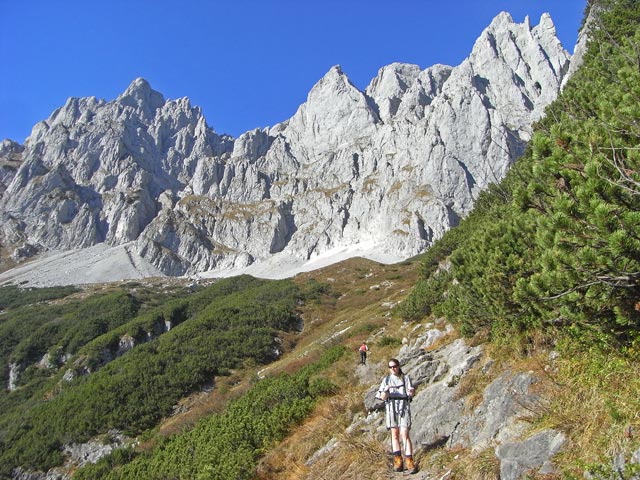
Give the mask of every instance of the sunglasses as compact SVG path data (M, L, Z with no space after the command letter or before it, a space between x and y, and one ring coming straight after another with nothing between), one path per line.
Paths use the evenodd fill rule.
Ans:
M400 367L398 366L400 365L389 365L388 367L391 369L396 368Z

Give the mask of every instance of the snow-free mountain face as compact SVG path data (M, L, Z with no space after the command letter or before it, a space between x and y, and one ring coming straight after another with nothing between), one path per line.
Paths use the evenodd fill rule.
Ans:
M559 43L551 17L543 15L537 26L515 23L507 12L501 14L481 33L468 58L456 67L435 65L424 70L415 65L395 63L381 68L364 92L355 87L338 65L334 67L310 90L307 100L290 119L270 128L252 130L235 139L214 133L207 125L201 111L186 99L167 100L143 79L136 79L122 95L110 102L93 98L73 98L34 128L24 147L5 142L0 150L0 167L12 158L12 168L3 168L0 183L0 243L15 250L14 258L44 251L83 248L98 244L132 245L136 253L168 276L243 267L267 260L277 253L306 261L331 249L359 244L374 245L377 251L401 259L422 252L470 211L480 191L503 178L530 138L532 124L558 94L569 69L571 57Z

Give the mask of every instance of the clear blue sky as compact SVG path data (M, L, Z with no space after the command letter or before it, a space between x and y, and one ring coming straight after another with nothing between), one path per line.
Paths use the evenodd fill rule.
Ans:
M143 77L167 99L190 97L192 105L201 107L208 124L218 132L236 136L253 128L271 126L292 116L315 83L334 65L339 64L354 84L363 90L381 67L397 61L417 64L424 69L438 62L455 66L468 56L476 38L499 12L508 11L518 23L528 14L532 25L537 25L542 12L550 12L564 48L572 54L587 0L239 0L22 0L0 0L0 139L9 138L22 143L36 123L47 118L70 97L94 96L109 101L119 96L136 77Z

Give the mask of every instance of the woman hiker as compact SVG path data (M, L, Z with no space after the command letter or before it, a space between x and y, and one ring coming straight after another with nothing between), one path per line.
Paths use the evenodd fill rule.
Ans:
M404 447L404 465L411 474L416 473L418 469L413 459L413 449L410 434L411 421L410 402L415 392L409 377L402 372L400 362L393 357L388 363L390 373L384 377L378 390L378 397L385 402L386 418L386 426L391 432L394 471L399 472L403 471L402 444Z
M359 348L360 356L360 362L362 365L366 365L366 361L368 349L366 342L363 342Z

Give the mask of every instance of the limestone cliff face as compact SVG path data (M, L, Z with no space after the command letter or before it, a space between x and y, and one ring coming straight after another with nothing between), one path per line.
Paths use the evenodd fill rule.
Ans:
M185 99L167 100L143 79L136 79L122 95L110 102L93 98L73 98L34 128L24 147L13 145L12 156L20 155L19 168L2 177L0 243L23 252L84 248L101 243L115 246L133 242L136 252L168 276L248 266L279 252L305 261L330 249L367 242L400 260L423 251L471 210L477 195L491 183L499 181L522 152L531 132L531 125L558 94L569 70L571 56L560 46L551 17L543 15L537 26L515 23L507 13L499 14L476 41L469 57L458 66L435 65L423 70L414 65L396 63L383 67L364 92L355 87L339 66L333 67L310 91L307 100L290 119L269 128L249 131L234 139L209 129L200 110Z
M1 199L9 183L11 182L22 162L22 152L24 151L24 147L10 140L5 140L0 143L0 197Z

